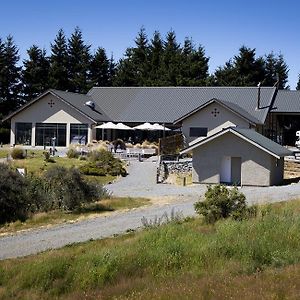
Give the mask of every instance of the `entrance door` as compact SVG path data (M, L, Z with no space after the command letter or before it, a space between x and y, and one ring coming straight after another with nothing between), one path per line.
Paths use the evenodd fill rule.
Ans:
M220 181L220 183L231 183L231 157L229 156L224 156L222 159L221 164Z
M241 185L241 157L231 157L231 183L235 185Z

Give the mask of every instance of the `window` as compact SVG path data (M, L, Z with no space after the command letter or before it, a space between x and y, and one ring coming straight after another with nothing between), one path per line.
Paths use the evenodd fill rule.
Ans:
M191 127L190 130L190 137L202 137L200 136L204 137L207 136L208 128L196 127Z
M15 124L16 134L15 142L16 144L31 145L32 127L32 123L17 123Z
M73 144L79 144L83 145L87 144L88 136L88 124L71 124L70 127L70 143Z
M56 137L56 141L55 145L58 146L66 146L66 124L54 123L37 123L36 126L36 146L51 146L52 144L52 138Z

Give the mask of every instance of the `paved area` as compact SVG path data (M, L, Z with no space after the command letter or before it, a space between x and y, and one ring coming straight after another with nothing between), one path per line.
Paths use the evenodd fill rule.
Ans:
M0 238L0 259L24 256L37 253L49 249L58 248L68 244L102 238L126 232L129 229L135 229L142 226L141 219L144 215L147 219L152 219L156 216L160 216L166 211L169 215L171 210L180 211L184 216L194 215L193 203L198 200L200 196L204 194L206 187L203 185L195 185L186 187L155 183L156 167L156 162L152 160L148 160L143 162L132 161L128 169L129 175L107 186L108 190L117 196L147 197L153 199L154 204L150 206L119 212L113 212L106 216L101 216L72 223L58 225L48 228L41 228L17 233L13 235L4 236ZM300 184L289 185L288 186L259 188L257 187L244 187L240 189L245 194L249 203L272 202L297 198L300 194Z

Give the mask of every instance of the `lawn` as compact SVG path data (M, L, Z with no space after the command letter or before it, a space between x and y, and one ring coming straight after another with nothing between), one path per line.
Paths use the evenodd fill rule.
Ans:
M150 200L144 198L116 197L114 198L104 199L98 202L94 203L87 204L81 208L75 211L71 212L66 212L59 210L52 211L48 212L37 213L32 216L24 222L18 221L2 225L0 225L0 235L2 234L11 233L22 230L36 228L36 227L54 225L72 221L81 220L85 218L97 216L106 212L107 212L125 209L130 209L150 204Z
M205 225L201 218L188 219L141 231L128 233L122 236L68 246L58 250L49 251L36 255L18 259L12 259L0 262L0 299L155 299L275 299L298 298L300 291L300 201L295 201L261 207L256 218L242 221L222 220L213 225Z

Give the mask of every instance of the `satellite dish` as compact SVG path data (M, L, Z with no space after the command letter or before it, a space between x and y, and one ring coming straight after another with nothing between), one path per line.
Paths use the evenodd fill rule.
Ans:
M300 137L300 131L297 131L296 134L297 137Z
M91 100L88 101L84 104L89 107L93 110L95 110L95 102L94 102Z

